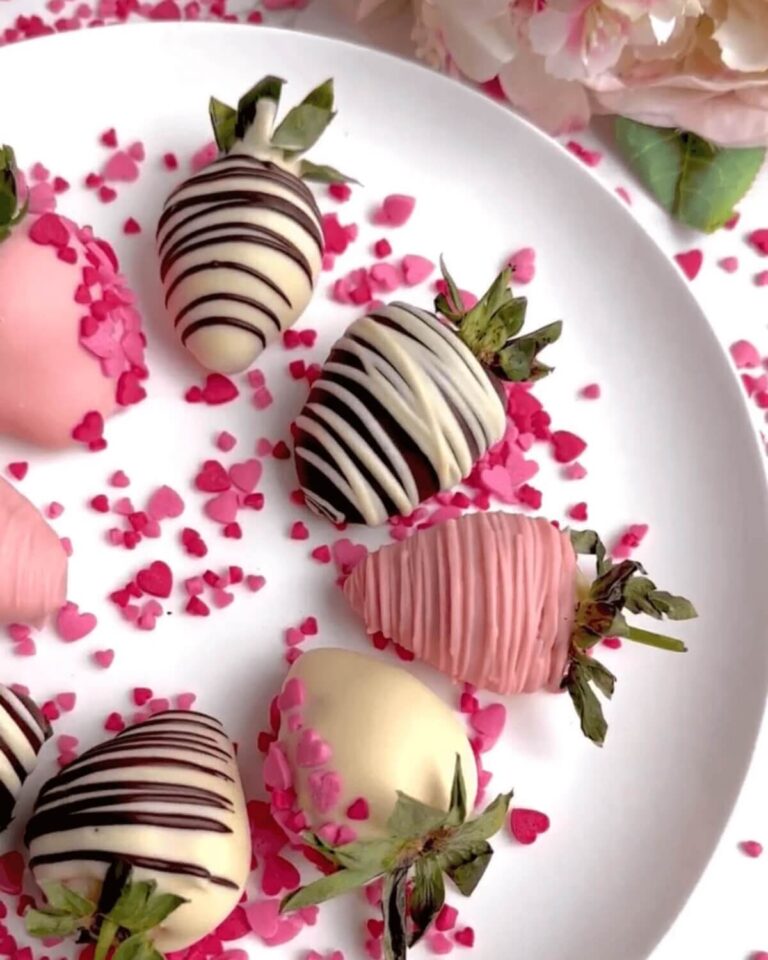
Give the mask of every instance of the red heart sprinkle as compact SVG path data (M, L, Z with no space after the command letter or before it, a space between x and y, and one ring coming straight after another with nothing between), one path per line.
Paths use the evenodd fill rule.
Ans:
M94 445L102 441L104 426L104 421L102 415L96 411L89 411L84 416L81 422L73 428L72 435L74 440L88 445L91 449L95 449Z
M21 462L15 462L9 463L7 468L10 475L19 481L24 479L28 471L29 464L23 461Z
M467 927L458 931L454 934L454 938L457 943L463 946L470 948L474 946L475 940L475 934L473 928Z
M59 248L66 247L69 241L69 230L60 217L53 213L44 213L32 224L28 234L32 241L40 245L51 245Z
M297 521L292 524L290 531L290 538L296 540L306 540L309 536L309 532L305 524L301 521Z
M132 694L135 705L140 707L146 704L153 696L153 692L150 688L135 687Z
M223 529L223 535L228 538L235 539L242 539L242 530L240 526L237 522L232 522L225 525Z
M66 712L70 712L75 707L77 698L75 692L63 692L56 695L56 701L60 708Z
M117 134L115 128L111 128L101 134L99 139L101 144L109 148L116 148L118 144Z
M169 566L164 561L153 561L150 566L139 571L136 578L136 582L140 589L152 596L166 598L170 596L173 584L173 577Z
M559 463L569 463L577 459L585 450L587 445L585 441L571 432L562 430L552 433L551 440L554 458Z
M118 403L122 406L127 406L137 403L146 398L147 394L135 372L131 371L124 371L119 377L116 390L116 398Z
M112 711L106 719L104 725L104 729L110 732L118 733L125 729L125 722L120 714Z
M229 490L231 486L231 480L228 473L221 463L215 460L206 460L203 465L202 468L195 478L194 482L197 489L209 493L217 493Z
M13 896L18 896L22 891L22 881L24 869L24 860L21 854L15 851L11 851L4 854L0 855L0 892Z
M141 233L141 226L134 218L130 217L124 222L123 231L125 235L135 235Z
M353 801L348 808L346 814L350 820L359 821L364 821L368 819L370 814L369 806L365 798L360 797Z
M103 184L98 191L98 196L101 202L105 203L105 204L113 202L117 196L117 192L113 189Z
M687 278L692 281L696 278L701 268L703 261L703 254L701 250L697 249L692 250L676 254L674 258Z
M199 616L207 616L211 613L209 607L197 596L191 596L186 606L186 611L192 615Z
M98 623L95 615L91 613L80 613L78 605L68 601L59 611L56 617L56 627L59 637L66 642L71 642L79 640L91 633Z
M520 843L526 845L534 843L539 835L550 829L550 819L546 814L533 810L521 808L514 808L511 813L509 822L510 830L514 838Z
M761 228L751 232L747 238L748 241L759 254L763 256L768 256L768 228Z

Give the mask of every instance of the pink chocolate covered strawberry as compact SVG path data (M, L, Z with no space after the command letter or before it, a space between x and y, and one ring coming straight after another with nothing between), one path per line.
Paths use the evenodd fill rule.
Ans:
M472 514L423 530L404 542L383 547L356 566L344 585L345 595L371 634L380 632L452 678L505 694L568 690L580 717L583 733L600 746L608 730L593 686L609 699L613 693L616 678L591 656L591 649L605 636L616 635L671 651L686 651L682 642L628 625L622 610L681 621L697 616L689 601L657 589L638 562L627 560L615 565L607 558L603 544L593 531L561 531L545 519L499 512ZM577 565L577 554L595 555L598 577L589 585Z
M141 320L112 248L91 231L54 212L29 213L23 200L23 184L15 169L13 151L8 147L0 147L0 432L46 447L60 448L79 441L95 451L104 447L104 420L117 409L138 402L146 395L142 382L147 376Z

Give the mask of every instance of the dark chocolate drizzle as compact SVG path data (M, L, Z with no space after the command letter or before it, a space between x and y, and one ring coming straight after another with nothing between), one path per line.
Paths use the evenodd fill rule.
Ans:
M120 858L132 865L205 878L218 885L236 888L237 884L225 878L212 876L204 865L133 855L109 847L109 828L125 826L224 834L232 834L232 827L215 812L230 815L236 810L230 798L216 789L219 782L235 783L225 769L233 762L224 733L215 720L203 714L173 711L155 716L94 747L51 778L42 788L24 836L27 844L32 846L31 866L80 860L111 863ZM100 846L93 850L74 849L50 854L35 848L35 842L52 835L64 839L69 832L86 829L92 838L102 838ZM197 782L202 774L209 781L204 788L195 783L174 782L163 775L164 770L194 773ZM185 813L185 806L210 810L210 816L200 810ZM136 769L143 771L135 778L123 774ZM114 774L103 780L104 773Z

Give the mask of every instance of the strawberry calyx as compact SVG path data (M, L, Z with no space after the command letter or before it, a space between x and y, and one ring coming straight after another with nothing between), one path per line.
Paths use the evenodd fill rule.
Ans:
M27 204L19 205L17 174L17 169L14 152L10 146L2 145L0 149L0 243L7 239L12 229L23 220L27 212Z

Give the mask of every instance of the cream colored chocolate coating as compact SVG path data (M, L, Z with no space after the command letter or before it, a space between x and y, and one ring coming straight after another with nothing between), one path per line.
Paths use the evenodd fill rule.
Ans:
M240 141L225 155L184 182L167 200L158 229L158 245L168 313L182 342L205 367L225 374L246 370L269 343L291 326L306 308L321 267L323 243L319 211L308 187L283 163L255 156L259 151Z
M185 948L213 930L230 913L240 898L250 868L251 848L243 791L231 743L216 719L192 712L175 711L159 714L82 755L43 786L27 830L31 866L35 879L43 888L47 882L62 882L97 900L109 860L124 858L134 863L133 880L156 880L158 892L172 893L189 900L170 915L151 935L156 947L163 952ZM124 822L133 818L164 818L161 824ZM141 865L140 860L160 861L164 866ZM136 794L153 794L141 800ZM82 810L74 806L85 800ZM103 857L89 860L89 854Z
M325 648L306 652L294 663L288 676L302 680L306 693L304 705L300 709L304 728L314 730L331 746L332 756L325 768L338 772L343 787L338 808L324 815L313 809L307 779L313 770L300 767L295 761L299 733L288 733L284 719L279 740L285 744L301 806L314 830L331 821L352 826L361 838L382 833L393 810L398 789L437 808L448 809L457 753L460 757L470 805L477 794L477 768L461 719L433 692L407 671L380 659L340 649ZM349 805L360 796L368 802L371 817L365 822L349 820L344 814Z

